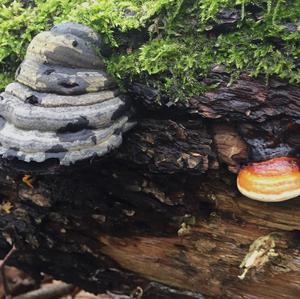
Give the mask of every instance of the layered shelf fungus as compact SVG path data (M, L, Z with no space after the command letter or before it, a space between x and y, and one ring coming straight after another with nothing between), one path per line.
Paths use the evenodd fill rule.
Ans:
M0 96L0 154L3 160L16 160L21 162L38 164L51 160L60 165L67 166L83 160L90 160L102 156L120 146L122 142L122 133L132 127L133 123L129 122L130 111L127 99L119 93L115 81L104 71L104 63L100 54L103 44L101 38L91 29L83 25L75 23L64 23L54 27L49 31L38 34L32 41L29 46L24 60L16 72L16 82L9 84Z
M278 157L262 162L249 164L241 169L237 178L237 186L240 192L247 197L256 200L266 202L280 202L300 196L300 159L289 157Z

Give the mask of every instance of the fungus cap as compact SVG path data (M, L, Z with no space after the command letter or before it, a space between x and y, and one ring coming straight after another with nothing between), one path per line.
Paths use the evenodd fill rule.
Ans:
M239 173L237 179L237 186L240 192L247 197L256 200L266 202L279 202L300 196L300 160L292 157L281 157L275 158L266 161L250 164L242 168Z
M56 172L57 165L66 166L86 161L88 165L93 161L111 152L122 144L122 135L135 124L129 120L132 111L127 97L121 94L116 83L111 76L106 73L102 56L98 53L103 43L101 37L89 27L75 23L64 23L54 27L51 31L42 32L35 36L28 47L25 59L16 72L16 82L10 84L0 96L0 167L13 165L16 169L30 168L23 163L32 164L34 169L42 170L44 163L46 167L53 163Z

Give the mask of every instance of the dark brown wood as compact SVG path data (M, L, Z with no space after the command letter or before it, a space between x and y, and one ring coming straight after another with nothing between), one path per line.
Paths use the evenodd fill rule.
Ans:
M272 298L299 298L300 290L299 241L300 205L299 198L282 203L268 204L247 199L239 193L236 187L236 174L242 164L283 155L299 155L299 110L300 88L275 81L268 86L245 75L230 87L225 87L226 75L219 71L219 80L224 80L224 86L184 103L170 104L165 98L160 105L155 104L156 92L140 84L131 87L131 92L137 112L138 126L126 135L122 147L104 160L52 174L38 174L30 171L19 173L9 168L9 163L1 170L0 183L1 187L0 250L3 257L13 242L19 251L10 261L35 275L45 272L94 292L110 291L130 294L140 287L143 291L143 298L202 298L201 293L208 298ZM23 183L22 177L25 173L32 175L34 189ZM3 208L5 202L11 203L11 209Z

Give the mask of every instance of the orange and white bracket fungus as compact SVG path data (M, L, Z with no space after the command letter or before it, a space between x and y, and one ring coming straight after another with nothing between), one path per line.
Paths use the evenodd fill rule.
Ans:
M266 161L250 164L242 168L239 173L237 179L237 186L240 192L247 197L256 200L266 202L279 202L300 196L300 159L289 157L281 157L275 158Z

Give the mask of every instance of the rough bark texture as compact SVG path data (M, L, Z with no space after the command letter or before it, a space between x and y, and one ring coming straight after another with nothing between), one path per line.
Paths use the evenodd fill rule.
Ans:
M261 203L243 197L237 190L235 182L237 172L241 164L284 155L298 155L300 142L299 126L300 88L273 80L269 86L243 75L232 87L222 86L218 89L184 103L170 104L166 98L159 106L154 100L156 92L136 83L131 89L139 117L137 127L127 135L121 148L104 160L75 168L66 168L58 174L43 174L33 173L33 189L22 182L22 175L30 172L17 173L7 168L8 163L2 163L1 187L2 199L0 224L2 229L0 246L2 257L9 249L11 239L18 248L18 252L11 262L36 275L45 272L95 292L109 291L131 293L138 287L143 288L143 298L202 298L201 294L207 298L298 298L300 293L300 266L299 253L300 207L299 198L276 204ZM225 82L227 75L216 71L212 77Z

